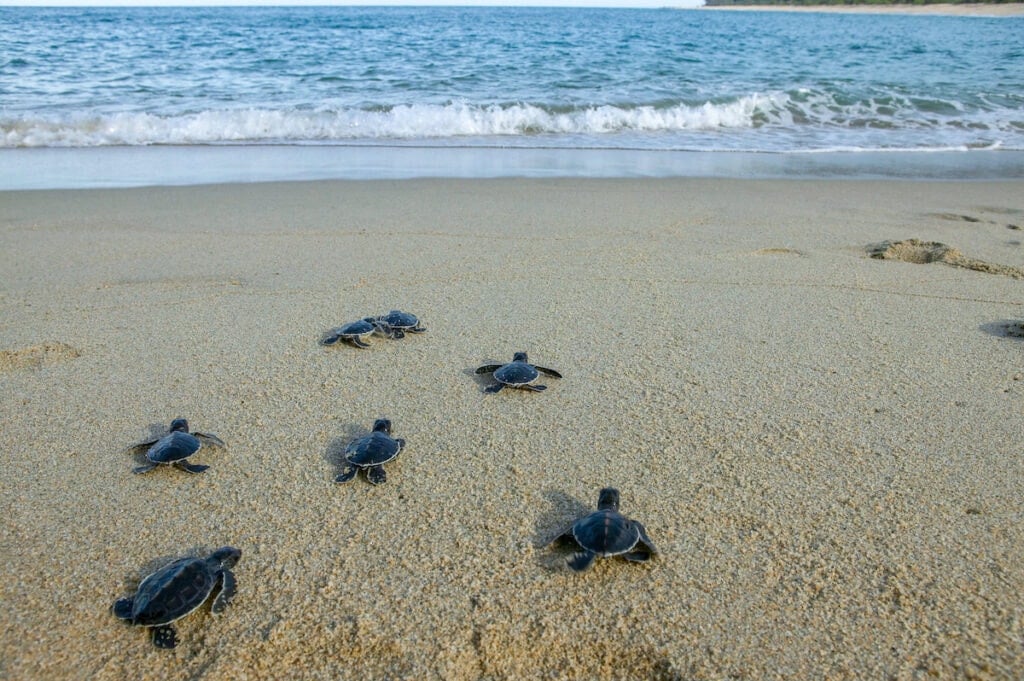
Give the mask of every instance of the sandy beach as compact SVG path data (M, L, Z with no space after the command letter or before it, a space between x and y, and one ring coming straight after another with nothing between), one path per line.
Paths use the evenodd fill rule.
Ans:
M703 6L698 9L723 10L738 10L809 12L850 13L863 14L895 14L993 17L1017 17L1024 16L1024 3L939 3L922 5L904 4L891 5L869 4L837 5L747 5Z
M0 673L3 679L1015 679L1024 671L1024 430L1024 182L500 179L325 182L0 193L0 415L4 436ZM225 544L241 548L237 597L220 616L205 606L178 622L179 647L157 650L143 629L117 621L110 606L172 557L205 554ZM607 558L582 575L565 568L572 551L545 543L594 507L600 487L619 488L624 513L643 522L661 553L646 565ZM176 416L225 440L227 449L202 449L194 459L210 469L196 476L167 467L137 476L127 447L161 433ZM333 483L345 445L386 415L407 444L382 485ZM318 344L332 326L395 308L416 312L428 332L398 340L375 337L367 350ZM476 366L508 360L516 350L562 373L543 393L509 390L487 395Z

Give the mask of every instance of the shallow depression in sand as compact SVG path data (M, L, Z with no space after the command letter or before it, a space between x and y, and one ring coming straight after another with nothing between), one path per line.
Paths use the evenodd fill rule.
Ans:
M81 356L81 352L77 349L61 342L47 342L21 348L5 350L0 350L0 371L10 371L19 369L40 367L45 364L51 364Z

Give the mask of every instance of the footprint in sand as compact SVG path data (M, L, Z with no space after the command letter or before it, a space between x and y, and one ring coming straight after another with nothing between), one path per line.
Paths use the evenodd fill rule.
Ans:
M868 253L872 258L897 260L918 264L940 262L950 265L978 271L1007 276L1017 279L1024 279L1024 269L991 263L967 257L960 250L938 242L922 241L917 238L900 241L885 241L867 246Z
M75 348L60 342L48 342L40 344L11 350L0 350L0 372L11 371L28 368L34 368L76 358L81 356L81 352Z
M997 220L987 219L971 215L951 213L926 213L927 216L950 221L958 221L972 223L982 223L1005 226L1007 229L1016 230L1022 229L1018 224L1008 223L1003 223ZM1018 215L1024 212L1019 209L1011 208L979 207L978 211L1002 215Z

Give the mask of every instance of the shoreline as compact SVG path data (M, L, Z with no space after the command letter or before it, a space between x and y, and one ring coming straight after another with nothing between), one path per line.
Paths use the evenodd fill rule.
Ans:
M857 5L742 5L702 6L695 9L704 10L751 11L814 12L862 14L923 15L998 18L1024 17L1024 3L974 4L950 4L911 5L875 5L871 4Z
M534 148L251 145L241 146L42 148L0 150L0 191L194 185L335 180L392 180L426 178L479 179L508 178L631 178L710 177L744 179L852 179L1007 180L1024 178L1024 151L1013 150L758 152Z
M4 679L276 679L288 668L307 678L480 679L868 678L1010 676L1023 667L1020 594L1024 588L1024 462L1020 449L1024 299L1024 182L537 178L529 179L334 181L4 193L0 230L0 393L6 443L0 553L6 574L0 643ZM217 617L205 606L177 623L179 648L161 651L109 611L148 572L173 557L204 554L224 544L241 548L236 599ZM595 505L600 487L620 489L623 513L642 522L661 553L647 565L604 559L583 575L565 568L570 552L547 542ZM210 469L196 476L167 468L136 476L127 449L179 416L228 444L195 457ZM385 416L407 445L381 485L333 483L345 445ZM317 344L326 329L395 307L417 313L428 332L397 340L375 337L366 350ZM562 373L542 394L511 389L489 395L473 369L519 352ZM913 238L883 260L868 255L871 244ZM942 258L928 242L945 243L960 255Z

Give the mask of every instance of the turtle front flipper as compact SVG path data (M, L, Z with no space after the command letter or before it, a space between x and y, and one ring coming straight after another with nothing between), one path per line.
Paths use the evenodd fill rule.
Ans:
M376 485L386 482L387 474L382 465L368 467L366 470L366 476L369 483Z
M590 551L577 552L572 558L567 560L568 567L577 572L582 572L588 570L592 565L597 556L596 552Z
M221 587L219 592L211 604L211 614L219 614L224 610L234 597L237 591L236 580L233 574L230 570L223 570L221 577Z
M206 433L196 432L192 432L193 435L203 441L204 444L212 445L217 447L226 448L226 444L219 438L215 435Z
M130 446L125 449L125 453L135 455L143 453L155 444L160 438L153 438L153 439Z
M334 480L335 483L346 483L355 477L358 471L358 467L350 464L345 467L342 472Z
M183 462L177 462L173 464L176 468L193 474L200 473L208 469L209 465L193 464L181 461Z
M475 371L476 374L482 374L493 373L505 365L497 364L493 364L491 365L485 365L477 368Z
M346 339L349 343L357 347L362 348L367 348L371 346L357 337L352 337Z
M134 604L134 598L127 597L116 600L112 606L112 611L115 616L123 620L128 620L132 619L132 612Z
M337 344L341 340L341 336L335 333L327 333L321 340L321 344L325 346L329 346Z
M406 336L404 330L400 329L392 329L390 333L390 338L395 339L402 339Z
M534 365L534 368L538 371L552 377L558 378L562 378L562 375L557 371L552 369Z
M158 466L158 463L148 462L145 464L141 465L134 468L132 472L135 474L140 474L148 472L152 470Z
M547 389L546 385L527 384L519 387L536 392L541 392Z
M426 332L428 330L418 325L417 326L407 329L409 332L413 333L417 333L417 334Z
M169 624L157 626L151 628L151 636L153 644L158 648L171 649L176 647L178 640L174 627Z
M489 393L496 393L502 390L506 386L501 383L497 383L484 389L484 392Z

